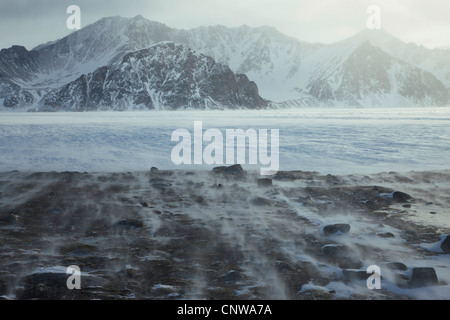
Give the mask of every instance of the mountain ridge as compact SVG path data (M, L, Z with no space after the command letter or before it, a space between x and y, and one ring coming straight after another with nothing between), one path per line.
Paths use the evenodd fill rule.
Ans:
M166 41L177 43L196 52L210 57L218 63L227 65L235 75L245 74L247 78L255 83L262 100L273 106L364 106L429 105L448 105L450 85L450 57L445 49L433 50L411 44L406 44L383 30L365 30L349 38L330 44L309 43L283 34L273 27L263 26L253 28L246 25L230 28L220 25L207 27L203 26L186 30L171 28L161 23L148 20L139 15L133 18L105 17L63 38L40 45L29 51L25 47L15 46L0 51L0 108L9 110L42 107L44 98L58 90L103 67L118 64L126 55ZM369 79L363 79L359 73L364 70L367 78L374 76L390 80L383 82L377 81L377 87ZM342 81L347 82L347 92L342 92L335 87ZM369 66L351 59L358 52L358 59L373 64ZM377 68L376 63L388 60L392 62ZM401 61L405 64L394 64L392 61ZM382 56L380 50L390 57ZM391 68L400 68L402 72L397 71ZM115 109L113 100L110 108ZM377 56L380 60L370 59ZM375 75L368 73L369 68ZM401 88L395 85L401 83Z

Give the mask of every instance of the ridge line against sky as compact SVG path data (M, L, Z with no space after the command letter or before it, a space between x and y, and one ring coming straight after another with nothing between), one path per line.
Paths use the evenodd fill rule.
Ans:
M314 0L142 0L27 0L0 0L0 48L7 48L13 45L23 45L29 50L41 44L62 38L74 31L66 28L66 20L70 15L65 12L69 5L78 5L81 10L81 28L93 23L104 17L113 16L132 17L140 15L149 20L159 22L176 29L189 29L201 26L223 25L227 27L236 27L247 24L251 27L270 26L288 36L311 43L331 43L346 39L365 29L368 17L367 8L371 5L377 5L381 11L381 24L384 29L404 42L413 42L428 48L449 47L450 41L450 1L445 0Z

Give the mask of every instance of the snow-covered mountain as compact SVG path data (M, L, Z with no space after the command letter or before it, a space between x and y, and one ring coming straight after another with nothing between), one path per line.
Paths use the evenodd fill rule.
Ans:
M256 108L267 107L267 102L259 96L257 85L242 74L234 74L228 66L217 63L210 57L196 53L192 50L182 45L171 42L160 42L148 48L129 53L118 63L96 69L94 72L83 75L74 81L57 90L52 91L44 97L40 103L40 110L47 111L67 110L72 111L144 109L181 109L185 108L220 109L237 107Z
M269 27L251 28L247 26L236 28L226 28L221 26L194 28L183 33L178 40L193 48L229 65L235 71L245 73L258 84L262 96L283 105L391 106L418 105L448 105L450 78L450 54L446 54L445 50L431 50L402 42L383 30L366 30L346 40L328 45L307 43L288 37ZM408 52L409 48L414 48L414 53Z
M382 29L376 29L372 30L365 30L346 40L347 43L358 43L360 44L368 41L375 47L377 47L392 56L431 73L450 91L450 47L444 48L428 49L423 46L419 46L414 43L406 43L394 37L384 30Z
M330 64L320 72L316 72L309 80L303 91L324 103L342 106L350 105L355 106L383 106L387 107L417 105L443 105L448 103L448 92L442 83L431 73L393 57L367 42L356 46L346 58L339 64Z
M382 30L367 30L343 41L327 45L303 42L285 35L270 27L252 28L248 26L229 28L223 26L201 27L188 30L179 30L138 16L133 18L112 17L104 18L61 39L41 45L29 51L19 45L0 51L0 109L21 109L36 108L57 110L66 109L82 110L95 108L94 101L101 103L97 108L105 109L152 108L179 108L181 102L186 103L185 107L195 107L194 101L211 101L198 106L238 107L237 103L250 103L247 107L264 107L263 99L253 96L259 90L261 97L273 101L275 106L389 106L412 105L445 105L449 104L450 80L450 50L431 49L404 43ZM159 61L139 51L167 41L181 45L180 51L189 52L195 60L204 61L199 54L209 56L218 64L228 65L232 74L227 75L231 82L225 86L232 92L236 89L241 93L240 97L226 101L206 96L206 90L196 96L188 89L174 87L184 85L176 81L171 82L172 89L156 81L166 81L160 76L149 76L150 71ZM91 99L89 93L75 94L101 74L108 75L104 83L113 87L102 88L103 98ZM210 85L217 88L219 83L224 84L222 77L209 77L200 70L192 70L185 82L194 87L206 81L219 81ZM177 74L186 67L186 60L170 51L171 57L177 57L179 61L166 61L163 54L157 56L168 74ZM121 95L114 95L114 86L120 78L125 80ZM145 77L136 82L129 75L130 70L137 70ZM136 54L134 63L126 65L122 59L132 53ZM208 77L200 81L191 79L194 74ZM246 83L242 74L256 83L257 87ZM152 49L147 54L155 54L160 51ZM142 98L147 102L134 104ZM198 62L197 67L203 68L204 64ZM144 99L137 91L149 97Z
M245 25L237 28L227 28L222 26L202 27L180 32L175 40L180 42L196 50L212 57L216 60L229 65L235 72L247 74L249 78L255 81L264 97L277 102L291 99L297 96L292 90L298 85L298 82L305 72L300 69L303 59L316 49L318 45L310 44L284 35L273 28L266 27L251 28Z
M100 67L120 61L127 53L147 47L158 42L167 40L171 29L160 23L149 21L140 16L133 18L112 17L104 18L59 40L43 44L29 51L19 45L8 49L3 49L0 53L0 106L3 97L5 107L14 108L35 105L51 90L59 88Z

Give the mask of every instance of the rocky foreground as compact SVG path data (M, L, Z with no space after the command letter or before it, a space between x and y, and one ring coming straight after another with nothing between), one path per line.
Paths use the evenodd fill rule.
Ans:
M269 178L260 176L255 172L246 172L238 165L206 171L166 171L153 168L149 172L105 173L52 172L30 173L17 171L0 173L0 295L5 299L433 299L448 299L450 276L450 222L449 172L414 172L404 175L392 172L368 176L335 176L303 171L280 172ZM381 268L381 289L368 290L366 268L375 264ZM77 265L81 271L81 289L68 290L66 267Z

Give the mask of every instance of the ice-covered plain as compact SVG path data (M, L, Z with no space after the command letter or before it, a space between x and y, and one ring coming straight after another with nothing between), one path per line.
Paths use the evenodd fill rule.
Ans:
M339 174L399 171L448 169L450 154L450 108L395 108L391 109L299 109L244 111L171 111L137 112L45 113L2 113L0 119L0 171L16 170L41 171L126 171L147 170L152 166L168 169L188 169L185 165L177 166L173 164L170 157L172 148L177 144L171 141L171 133L178 128L184 128L192 132L194 121L202 121L204 131L208 128L217 128L225 133L225 129L280 129L280 170L300 170ZM207 169L212 166L198 165L190 168Z

